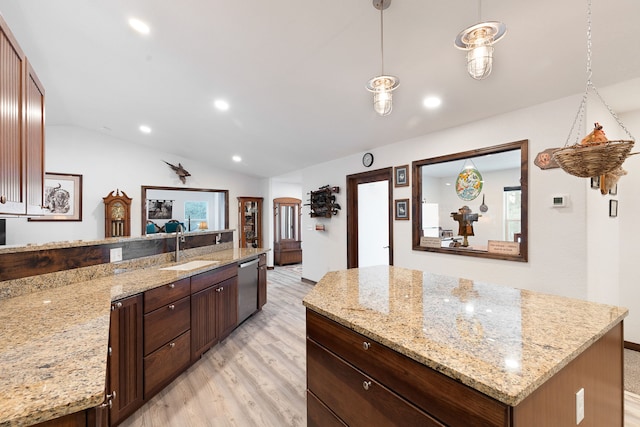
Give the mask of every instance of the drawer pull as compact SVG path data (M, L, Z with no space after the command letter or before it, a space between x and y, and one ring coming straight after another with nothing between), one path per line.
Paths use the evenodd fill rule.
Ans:
M173 283L172 283L167 286L171 289L174 289L175 288L175 284Z
M363 342L362 346L364 350L368 350L371 346L371 344L370 343L365 341L366 342Z
M114 311L117 309L121 308L122 306L122 302L119 302L112 304L111 310Z
M221 288L217 288L216 291L217 292L222 292L224 289L224 287L219 287Z
M169 345L170 348L174 348L175 346L175 342L171 342Z
M364 390L369 390L369 388L370 388L372 384L371 381L363 381L362 387L363 385Z
M169 310L173 310L175 309L175 305L173 304L172 304L168 306Z
M7 200L6 196L2 195L1 197L0 195L0 204L4 204L8 201Z

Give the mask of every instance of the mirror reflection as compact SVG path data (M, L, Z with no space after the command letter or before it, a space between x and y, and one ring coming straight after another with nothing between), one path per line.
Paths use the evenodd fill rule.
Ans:
M178 224L186 231L194 231L221 230L228 229L228 190L205 189L173 187L142 186L142 235L160 232L176 232Z
M277 265L296 264L302 262L302 252L300 236L301 199L285 197L282 198L277 198L273 200L274 216L274 263Z
M427 251L522 261L527 260L527 196L527 140L413 162L413 196L414 204L413 227L413 249Z

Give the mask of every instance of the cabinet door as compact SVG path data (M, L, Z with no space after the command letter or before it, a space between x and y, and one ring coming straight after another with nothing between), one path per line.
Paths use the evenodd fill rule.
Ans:
M225 280L216 287L216 291L218 294L218 319L220 340L227 336L237 326L238 316L238 298L237 277Z
M192 361L196 360L206 351L219 340L217 317L217 294L215 285L191 295L191 345Z
M262 247L262 204L263 198L255 197L238 197L239 229L239 248Z
M108 393L116 392L110 412L110 417L112 425L123 419L142 405L143 401L143 363L142 308L142 295L136 295L112 304L110 332L109 386Z
M31 215L42 214L44 183L44 110L45 106L44 99L44 89L30 64L27 62L25 113L26 179L27 213Z
M261 265L258 269L258 308L260 309L266 304L267 300L267 265Z
M25 56L10 31L5 21L0 17L0 214L26 214L26 194L25 187L26 172L25 168L26 156L24 132L24 118L25 112L24 105L25 91L26 61Z

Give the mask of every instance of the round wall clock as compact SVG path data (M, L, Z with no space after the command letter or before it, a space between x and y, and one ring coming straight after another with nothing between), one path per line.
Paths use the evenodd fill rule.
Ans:
M374 157L372 153L366 153L363 155L362 162L365 167L369 167L373 164L374 160Z

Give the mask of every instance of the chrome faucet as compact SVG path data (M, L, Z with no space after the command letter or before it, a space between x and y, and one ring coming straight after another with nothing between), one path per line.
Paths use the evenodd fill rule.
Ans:
M178 224L176 230L176 234L175 255L175 262L178 262L180 259L180 242L185 242L184 232L183 228L181 224Z

